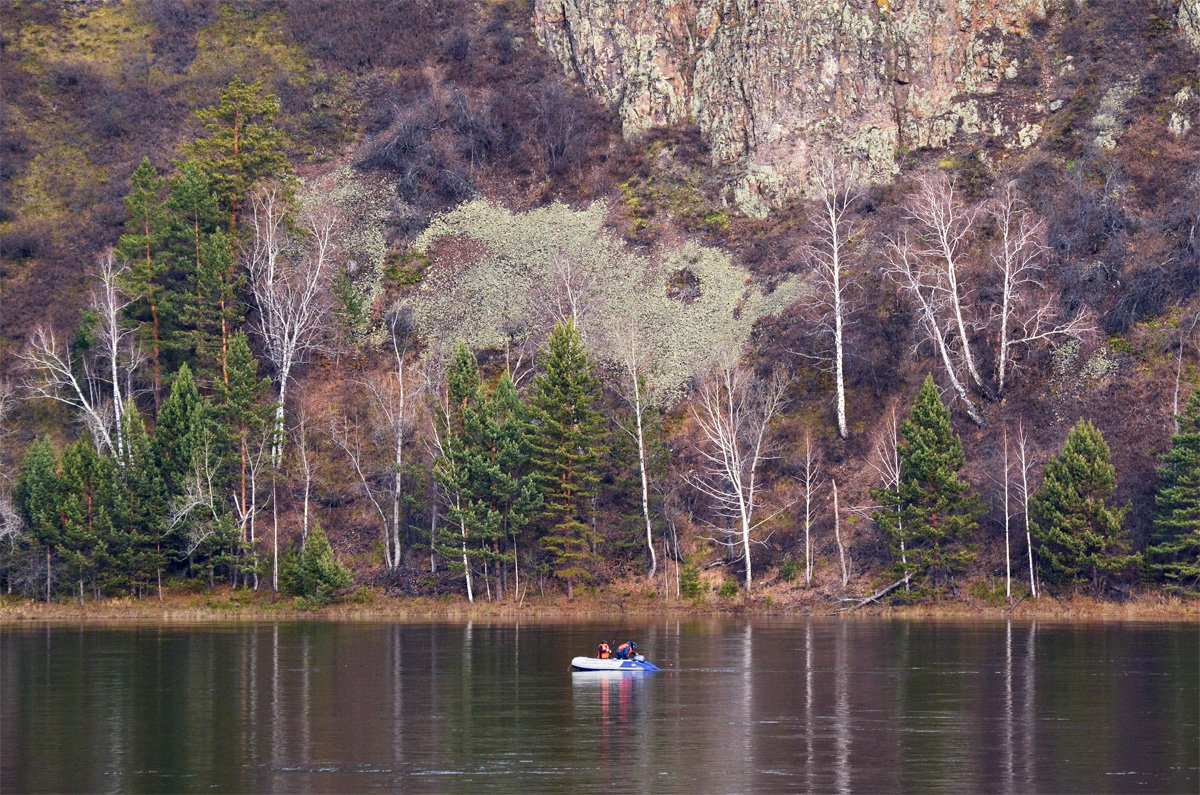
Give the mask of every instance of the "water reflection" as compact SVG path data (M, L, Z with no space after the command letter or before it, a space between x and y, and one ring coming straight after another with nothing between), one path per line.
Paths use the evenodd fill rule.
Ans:
M1196 626L987 624L862 621L711 620L649 622L629 630L662 673L567 672L570 657L586 652L612 628L593 624L275 624L255 626L109 629L57 627L0 629L0 787L3 791L393 789L440 792L522 788L557 790L794 790L825 791L978 790L1002 792L1108 790L1197 791L1200 739L1197 716L1200 633Z

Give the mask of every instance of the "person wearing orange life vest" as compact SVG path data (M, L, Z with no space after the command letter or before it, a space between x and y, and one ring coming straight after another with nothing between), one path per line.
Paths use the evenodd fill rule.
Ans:
M630 660L635 659L637 646L635 642L627 641L618 646L616 652L617 659Z
M598 644L597 651L597 657L600 659L609 659L612 655L611 648L607 642L608 641L602 641Z

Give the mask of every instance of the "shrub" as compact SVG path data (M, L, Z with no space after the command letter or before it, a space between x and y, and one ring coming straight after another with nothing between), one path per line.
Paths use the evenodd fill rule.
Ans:
M680 571L680 578L679 582L680 592L683 597L691 599L697 598L701 595L700 574L698 568L693 564L685 564Z
M719 588L718 593L719 596L724 599L731 599L737 595L739 588L737 581L733 579L726 579Z
M795 580L800 568L800 565L789 553L784 559L780 567L780 578L786 582L791 582Z

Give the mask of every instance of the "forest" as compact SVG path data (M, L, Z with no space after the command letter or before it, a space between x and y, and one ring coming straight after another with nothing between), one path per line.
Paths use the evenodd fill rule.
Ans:
M315 607L369 588L388 597L440 596L513 603L622 590L666 601L836 606L949 600L1002 605L1047 594L1127 601L1148 593L1200 595L1200 109L1200 63L1158 3L1057 3L1035 34L1046 82L1064 57L1073 65L1037 144L1016 152L965 134L947 148L905 150L895 180L874 181L849 157L815 162L803 194L754 219L729 202L728 177L695 128L677 125L623 137L619 120L538 47L523 2L143 2L88 4L15 2L3 6L4 141L0 222L0 589L15 598L88 601L227 589L290 594ZM1139 75L1111 147L1093 121L1132 69Z

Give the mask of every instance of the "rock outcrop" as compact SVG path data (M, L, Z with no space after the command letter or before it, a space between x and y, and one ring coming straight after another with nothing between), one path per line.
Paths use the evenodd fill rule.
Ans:
M861 161L874 178L895 174L898 154L907 149L944 145L958 133L984 133L1010 147L1029 145L1038 133L1029 122L1033 106L995 101L1004 84L1022 77L1030 22L1046 13L1041 0L628 0L534 0L534 23L541 42L593 93L619 111L627 135L635 135L656 125L695 122L709 143L715 163L741 166L733 197L742 209L755 215L802 186L813 161L831 152Z
M1200 52L1200 0L1180 0L1180 6L1178 16L1179 26L1184 36L1196 50Z

